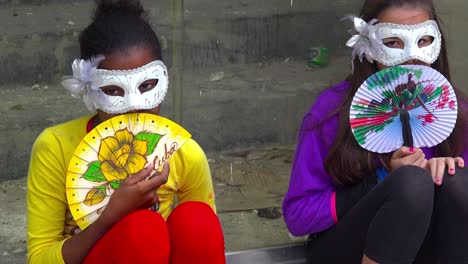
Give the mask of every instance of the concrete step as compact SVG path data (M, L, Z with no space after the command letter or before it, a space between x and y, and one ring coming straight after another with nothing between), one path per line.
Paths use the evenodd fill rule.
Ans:
M238 252L228 252L226 255L226 263L229 264L307 264L304 253L304 247L302 243L298 244L286 245L268 248L263 248L259 249L242 251Z

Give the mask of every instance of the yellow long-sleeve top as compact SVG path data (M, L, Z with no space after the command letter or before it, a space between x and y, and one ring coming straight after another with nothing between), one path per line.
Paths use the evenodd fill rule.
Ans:
M33 145L28 175L27 210L27 232L28 263L64 263L61 251L63 243L71 235L65 234L65 226L76 225L72 218L68 208L66 194L66 178L68 165L78 144L87 133L86 128L88 122L93 116L86 116L75 120L45 129L38 137ZM170 173L167 183L159 188L157 192L160 200L160 207L158 212L166 219L172 210L177 195L178 203L187 201L199 201L207 203L216 211L214 200L214 195L211 177L207 159L202 149L194 140L190 139L169 159L170 165Z

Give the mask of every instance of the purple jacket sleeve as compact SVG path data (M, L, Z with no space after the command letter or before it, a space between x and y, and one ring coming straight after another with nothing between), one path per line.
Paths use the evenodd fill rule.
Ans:
M333 204L335 188L331 178L325 170L324 163L331 145L336 137L338 125L338 115L334 116L328 120L318 128L313 127L337 106L337 101L336 94L326 90L318 99L308 114L304 117L299 136L295 157L292 168L288 191L283 202L283 213L286 225L290 232L296 236L300 236L319 232L329 228L335 223L333 215L335 212L335 205Z

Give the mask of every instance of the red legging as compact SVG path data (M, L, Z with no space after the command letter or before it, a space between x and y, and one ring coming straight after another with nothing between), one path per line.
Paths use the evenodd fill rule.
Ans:
M93 247L84 260L84 264L97 263L101 264L108 263L169 263L173 264L202 263L225 264L224 249L224 240L221 227L218 218L209 205L201 202L185 202L176 207L170 215L166 222L159 214L149 210L140 210L130 214L113 226Z

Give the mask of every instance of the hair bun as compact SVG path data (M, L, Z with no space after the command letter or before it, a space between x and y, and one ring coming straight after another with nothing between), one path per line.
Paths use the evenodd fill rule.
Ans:
M98 19L102 17L117 15L133 16L140 17L146 19L146 14L144 9L140 1L141 0L96 0L97 6L94 16L94 20Z

